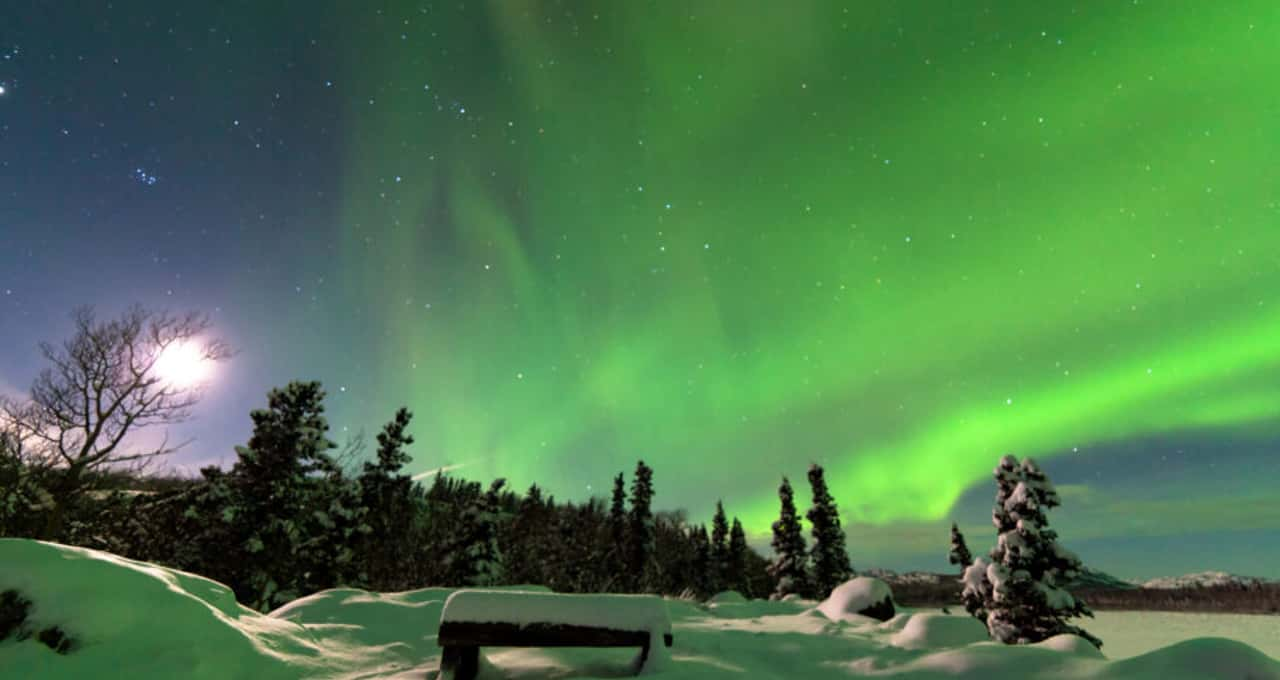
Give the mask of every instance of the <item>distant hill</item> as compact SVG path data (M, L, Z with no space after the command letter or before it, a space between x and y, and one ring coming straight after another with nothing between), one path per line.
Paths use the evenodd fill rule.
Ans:
M955 583L959 577L959 573L940 573L917 571L899 573L891 570L872 568L859 571L861 575L878 578L893 586L910 586L937 585ZM1066 585L1069 590L1085 589L1092 590L1131 590L1139 587L1139 585L1125 581L1104 572L1086 568L1080 576Z
M1067 584L1067 590L1129 590L1137 588L1137 585L1101 571L1090 569L1086 567L1078 577Z
M1148 589L1175 589L1184 588L1261 585L1271 583L1268 579L1237 575L1219 571L1207 571L1179 576L1154 578L1140 583L1140 587Z

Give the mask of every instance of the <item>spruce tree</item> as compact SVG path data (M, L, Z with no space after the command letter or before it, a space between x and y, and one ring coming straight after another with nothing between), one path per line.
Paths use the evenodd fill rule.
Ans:
M624 475L620 471L614 479L609 516L609 524L611 543L608 554L608 567L622 590L631 590L635 584L631 574L627 568L627 529L626 492Z
M714 594L710 580L711 566L710 541L705 524L701 524L690 532L694 552L689 581L689 586L700 599L704 599Z
M721 500L717 500L715 513L713 517L710 539L710 565L708 577L708 582L712 589L713 594L718 593L726 589L727 585L728 559L728 543L729 525Z
M775 556L769 567L769 575L777 583L770 599L778 600L793 594L803 597L810 597L811 589L807 563L808 559L804 536L794 502L793 490L787 478L783 477L779 492L781 507L779 519L772 524L773 535L772 546Z
M958 528L957 524L953 522L951 529L951 547L948 555L949 563L954 565L958 565L962 572L972 563L972 556L967 546L963 535Z
M261 611L268 611L300 595L302 587L304 553L317 537L306 534L315 506L314 477L333 468L328 452L337 446L325 436L328 426L323 414L324 392L318 382L294 382L281 389L273 389L268 396L268 408L252 411L253 432L247 444L236 448L238 459L229 475L235 500L227 509L228 520L234 523L235 545L229 547L244 554L240 561L247 573L235 585L238 599Z
M634 581L634 590L643 592L649 586L646 575L653 554L654 544L654 528L651 507L653 496L652 470L642 460L637 463L631 490L631 507L628 536L629 554L627 569Z
M841 526L836 505L827 488L822 467L816 464L811 464L808 474L813 496L813 504L806 516L812 527L813 545L811 550L813 569L814 596L820 599L826 598L835 588L855 575L846 551L844 533Z
M404 578L408 561L413 523L414 507L411 478L401 473L402 468L412 460L405 449L415 441L406 431L413 415L405 408L401 408L377 436L378 448L375 462L366 462L358 479L364 504L368 512L366 521L370 531L361 543L364 573L369 589L385 592L404 590L409 587Z
M470 587L482 587L502 584L503 578L503 558L498 542L500 516L500 493L505 483L505 479L500 478L495 480L487 491L473 498L462 513L461 522L463 529L460 542L455 546L454 554L453 581L460 585Z
M745 596L749 596L746 571L748 546L743 528L738 518L733 517L726 557L726 585L727 589L736 591Z
M548 560L552 552L550 548L550 531L553 520L552 511L542 497L542 490L533 483L520 502L513 521L509 523L502 553L507 559L506 582L515 585L533 584L546 585Z
M997 483L997 503L993 510L993 522L999 531L997 543L990 553L991 561L976 560L966 573L966 595L971 599L982 597L981 611L985 613L988 629L993 638L1009 644L1035 643L1062 633L1075 633L1101 648L1101 640L1082 629L1066 622L1068 618L1093 615L1088 607L1066 590L1065 584L1082 569L1079 557L1057 543L1057 533L1048 527L1046 511L1061 504L1060 499L1046 474L1029 457L1020 463L1012 456L1004 456L994 471Z

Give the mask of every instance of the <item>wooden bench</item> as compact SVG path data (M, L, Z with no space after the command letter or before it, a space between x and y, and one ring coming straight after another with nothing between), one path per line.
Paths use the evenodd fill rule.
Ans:
M442 612L437 644L443 649L439 679L473 680L478 672L480 647L640 647L638 670L648 659L652 637L660 631L664 647L674 644L665 602L659 597L624 595L569 595L538 592L465 590L450 595Z

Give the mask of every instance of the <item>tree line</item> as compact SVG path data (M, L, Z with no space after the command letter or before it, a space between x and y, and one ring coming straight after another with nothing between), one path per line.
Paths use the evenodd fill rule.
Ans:
M404 471L410 460L412 414L402 407L379 432L371 460L361 463L327 437L323 390L319 382L295 382L269 392L266 407L251 411L252 433L229 469L207 466L194 478L150 476L141 464L175 450L166 443L141 452L124 452L126 436L146 424L181 422L199 396L197 389L175 386L154 373L155 364L167 346L194 341L209 328L201 316L172 317L134 308L118 319L100 323L89 309L75 312L76 334L60 347L41 346L52 367L40 374L27 400L0 402L0 536L30 537L95 548L208 576L231 586L240 602L266 612L306 593L339 586L395 591L431 586L544 585L561 592L650 592L703 598L730 589L749 597L823 597L852 574L836 507L817 464L810 468L813 549L806 549L788 480L780 488L781 516L774 526L775 559L769 561L748 545L742 524L718 502L710 526L690 523L684 512L654 511L654 469L638 461L628 488L624 473L616 475L609 503L595 497L579 503L557 501L535 484L518 494L498 478L486 486L440 473L427 485L415 481ZM224 344L206 343L203 356L215 362L231 356Z
M139 451L126 448L128 436L144 426L182 422L200 396L198 388L175 384L156 373L156 365L169 347L200 341L200 356L209 361L223 361L232 354L221 341L201 341L209 322L199 315L173 316L133 308L118 319L100 322L88 308L74 313L75 333L62 346L40 346L50 366L39 374L25 400L0 399L0 536L35 538L94 548L200 574L230 586L240 602L264 612L319 590L341 586L388 592L435 586L543 585L559 592L643 592L704 598L730 589L749 597L822 599L854 575L837 506L817 463L807 470L813 501L805 515L813 544L807 546L791 483L784 477L778 490L780 514L772 526L772 560L750 548L741 522L717 502L710 531L682 513L654 511L654 469L638 461L629 486L622 472L614 478L610 501L558 502L535 484L517 494L500 477L487 485L438 473L428 487L409 477L412 413L401 407L376 436L376 450L368 462L353 461L359 450L338 451L324 415L324 391L319 382L295 382L269 392L266 407L251 411L252 433L229 469L207 466L194 478L148 476L145 464L177 449L166 442ZM993 638L1008 643L1036 642L1061 633L1075 633L1100 646L1102 642L1065 619L1093 614L1064 586L1082 570L1079 558L1059 544L1045 512L1061 503L1052 483L1033 460L1004 456L993 472L997 487L992 516L998 539L987 557L973 557L954 524L949 561L961 567L965 609L985 624Z

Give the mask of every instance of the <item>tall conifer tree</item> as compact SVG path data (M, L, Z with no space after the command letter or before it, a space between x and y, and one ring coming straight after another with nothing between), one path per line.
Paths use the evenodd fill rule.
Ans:
M734 516L731 526L726 559L726 587L749 597L746 569L748 547L743 528L738 518Z
M812 527L813 545L811 550L815 596L820 599L826 598L833 590L853 576L854 572L845 547L845 537L839 519L837 506L826 485L823 468L816 464L811 464L808 474L814 502L806 515Z
M715 513L713 517L710 539L710 566L708 580L714 593L718 593L726 589L727 585L729 524L721 500L717 500Z
M631 491L631 508L628 533L629 555L627 567L634 581L635 590L643 592L649 585L646 576L653 553L654 545L654 524L651 506L654 493L652 478L652 470L642 460L637 463Z
M779 492L781 507L779 519L772 524L773 535L772 546L775 556L769 567L769 575L776 584L771 599L780 599L793 594L803 597L811 597L811 588L808 570L808 556L800 520L794 502L793 490L787 478L783 477Z

